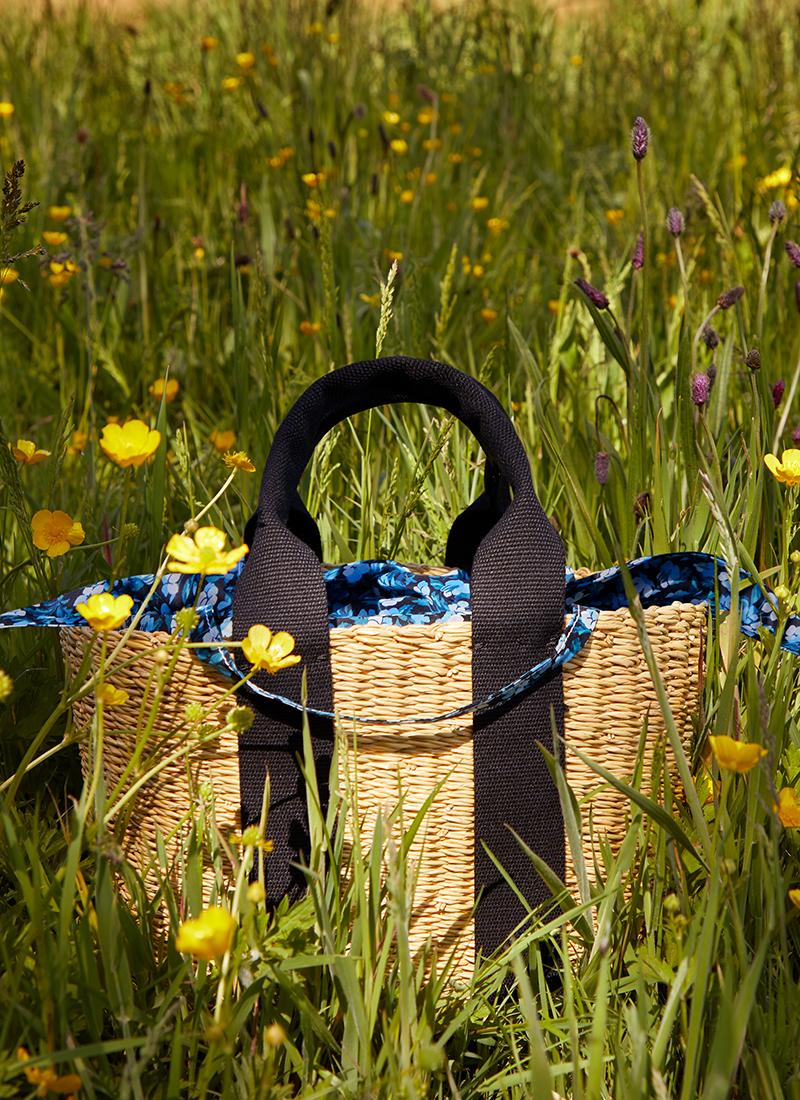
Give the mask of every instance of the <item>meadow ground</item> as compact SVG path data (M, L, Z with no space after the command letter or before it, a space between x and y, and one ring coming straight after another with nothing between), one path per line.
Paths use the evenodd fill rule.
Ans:
M244 450L259 469L278 419L307 384L334 365L394 352L450 361L486 381L510 411L532 459L537 489L576 566L597 568L640 555L692 548L744 565L777 587L782 617L795 608L799 586L795 472L778 482L763 457L791 446L800 428L800 294L797 157L800 140L800 34L795 11L763 1L611 5L602 20L560 20L521 1L468 4L433 15L426 4L399 4L376 19L359 5L207 1L128 23L79 8L63 15L9 9L0 28L0 158L6 178L0 233L0 609L16 608L93 580L155 569L168 539L215 497L230 475L223 453ZM175 948L178 918L198 911L201 847L219 851L210 805L199 815L177 892L164 883L173 918L167 951L156 950L148 930L148 903L120 852L120 795L82 781L69 713L74 696L52 634L42 630L0 634L0 1096L70 1094L98 1097L324 1096L658 1098L800 1098L800 864L794 794L800 763L796 662L768 638L740 644L735 632L712 634L691 760L695 779L670 793L675 822L632 786L630 834L620 855L597 869L597 886L535 915L512 952L481 966L466 990L414 968L402 946L408 887L402 859L377 905L358 876L345 879L335 846L304 901L269 915L241 876L231 904L238 929L219 965ZM422 411L360 418L334 432L312 465L305 489L330 561L391 556L437 562L452 518L480 488L480 457L465 433L442 415ZM124 467L98 447L103 427L137 417L159 433L152 462ZM258 477L240 469L206 516L237 545L257 495ZM746 775L721 767L709 754L708 734L731 734L767 750ZM43 509L67 513L62 541L31 520ZM633 157L631 124L646 117L650 144ZM122 874L133 902L114 891ZM545 957L560 973L547 983Z

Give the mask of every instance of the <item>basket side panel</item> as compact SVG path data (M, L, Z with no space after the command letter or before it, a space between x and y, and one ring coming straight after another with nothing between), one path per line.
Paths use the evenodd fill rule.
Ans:
M346 839L352 840L352 820L357 820L367 845L378 817L392 817L391 832L397 843L432 792L436 793L410 848L409 874L414 885L410 938L411 953L417 954L430 936L442 959L453 954L455 979L467 980L472 972L475 951L472 912L474 904L474 787L471 719L460 718L431 725L371 726L365 722L341 731L339 744L344 747L351 818ZM469 624L441 624L430 626L358 626L331 631L331 654L336 712L389 718L400 715L429 714L454 709L470 702L472 691L471 629Z

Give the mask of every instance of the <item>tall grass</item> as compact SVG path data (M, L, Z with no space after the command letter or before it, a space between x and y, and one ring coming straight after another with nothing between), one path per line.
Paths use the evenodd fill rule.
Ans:
M3 440L32 439L53 454L37 467L0 461L0 607L18 607L97 578L155 569L167 537L216 494L227 474L209 433L229 429L259 467L280 417L307 384L334 365L382 352L441 357L481 377L510 409L533 462L536 487L576 566L600 567L641 554L690 549L719 553L785 588L784 611L797 599L795 496L767 474L763 453L791 445L800 362L795 276L782 244L798 234L798 36L795 14L771 2L616 4L596 19L559 21L523 3L470 4L436 13L416 3L380 15L353 4L208 2L121 25L82 8L71 16L9 14L0 28L0 98L15 109L0 120L0 161L25 160L21 200L41 203L4 236L0 264L20 272L0 300L0 412ZM800 770L796 666L769 639L741 646L734 631L711 640L696 741L694 790L632 790L631 828L619 855L599 866L591 899L556 896L501 959L482 964L468 990L452 989L442 959L415 964L404 947L411 873L401 843L380 875L385 834L359 836L352 856L335 828L344 788L323 821L309 785L312 828L329 855L309 868L309 897L268 916L242 881L233 899L241 928L224 972L154 945L147 928L155 904L121 854L103 794L82 784L73 744L23 775L25 761L71 737L64 669L46 631L0 634L0 663L15 685L1 711L1 776L17 776L0 814L0 1071L6 1096L26 1094L17 1048L82 1079L87 1096L504 1096L771 1098L800 1096L798 918L786 891L800 881L797 838L773 813L775 789L796 784ZM393 555L412 561L440 560L450 520L480 488L480 455L464 431L435 409L388 408L339 428L318 452L304 486L330 561ZM153 465L124 472L102 457L96 435L109 418L137 415L164 435ZM178 897L161 871L173 923L200 908L200 853L221 847L209 800L195 820ZM84 523L86 544L50 560L31 544L30 517L38 508L63 509ZM769 749L763 763L745 777L708 767L707 732L738 734ZM240 473L208 515L239 542L259 481ZM713 318L720 346L709 351L700 328L720 295L740 284L745 296ZM640 113L653 131L638 180L628 130ZM572 284L581 276L609 295L611 311L594 308ZM690 849L657 816L651 798L671 805ZM709 401L693 404L693 380L715 364ZM688 227L676 240L664 224L668 207L680 207ZM180 382L171 403L148 392L158 378ZM646 225L644 269L631 269L637 235ZM68 238L25 257L49 230ZM605 485L595 477L598 453L610 456ZM55 203L72 207L63 225L47 215ZM250 49L255 65L242 71L234 55ZM786 218L769 221L772 201L786 203ZM776 408L771 387L783 378L787 389Z

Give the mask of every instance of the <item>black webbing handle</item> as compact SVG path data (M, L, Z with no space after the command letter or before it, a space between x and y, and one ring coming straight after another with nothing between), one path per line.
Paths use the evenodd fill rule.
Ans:
M352 364L319 379L300 397L278 429L266 463L257 514L250 528L251 548L234 597L234 639L241 639L255 622L291 632L304 662L271 678L260 672L255 682L292 699L300 699L302 670L306 672L309 704L320 710L333 711L326 596L314 523L300 503L296 488L317 444L334 425L354 413L386 404L411 401L447 409L470 429L487 455L487 491L456 520L448 544L447 563L471 568L474 697L483 698L551 654L562 627L564 607L564 555L562 543L537 501L525 450L501 404L481 383L449 366L425 360L395 357ZM511 705L477 718L474 727L475 809L475 886L481 894L476 914L476 940L486 953L498 946L525 912L485 852L488 846L531 905L549 896L514 836L514 831L560 874L564 863L563 826L557 792L535 740L552 747L552 714L560 731L564 722L560 674ZM264 703L251 730L239 737L243 825L258 819L267 768L271 784L269 835L275 844L267 866L268 897L273 901L302 890L303 876L293 866L308 848L305 794L297 760L301 743L298 717L278 704ZM311 722L312 744L323 797L332 748L330 722Z

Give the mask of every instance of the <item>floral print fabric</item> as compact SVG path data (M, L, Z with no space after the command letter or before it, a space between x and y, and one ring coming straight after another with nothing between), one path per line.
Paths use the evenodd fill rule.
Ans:
M231 636L233 595L243 563L222 576L165 574L156 585L154 575L133 576L110 583L102 581L37 605L0 614L0 629L28 626L50 627L86 626L75 606L96 593L129 594L134 602L134 616L144 605L136 630L175 632L177 612L194 605L198 617L190 640L211 643L214 648L196 650L197 655L221 671L238 678L241 674L232 652L219 645ZM469 575L459 569L432 576L393 561L363 561L332 567L324 571L331 629L360 625L426 625L434 623L471 621ZM600 611L624 608L628 603L619 566L578 579L569 569L566 576L566 628L556 645L554 655L490 697L444 715L403 717L403 723L436 721L466 713L479 713L533 687L537 681L578 654L591 634ZM707 604L712 613L730 611L731 589L729 570L722 560L701 553L678 553L638 559L628 564L631 579L643 606L666 606L675 602ZM740 627L745 636L756 637L762 629L775 634L778 627L777 598L741 571L739 599ZM800 616L790 616L781 635L782 648L800 654ZM268 698L283 699L250 683L248 690ZM370 722L369 716L342 716ZM299 704L282 700L296 709Z

